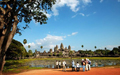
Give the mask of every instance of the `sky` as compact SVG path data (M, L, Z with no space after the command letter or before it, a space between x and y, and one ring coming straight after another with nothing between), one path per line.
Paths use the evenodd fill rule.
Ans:
M50 11L46 14L48 18L47 23L48 24L39 25L41 24L37 23L33 20L31 22L28 29L22 31L22 35L20 37L18 34L14 36L14 38L22 43L24 39L27 39L27 44L24 45L27 51L30 50L35 51L36 48L37 50L38 51L43 52L45 49L45 51L49 51L49 49L52 49L54 52L54 48L57 44L59 48L60 46L60 44L63 43L64 47L68 47L70 45L72 50L78 51L79 50L90 50L94 51L95 50L94 46L96 46L98 50L99 49L104 49L105 47L108 49L112 50L114 46L115 47L116 47L120 46L120 0L57 0L56 4L54 5L53 6L51 11ZM18 24L20 25L19 26L25 25L25 23L23 22ZM82 49L81 45L85 45L84 46ZM40 46L43 46L43 49L40 48ZM28 48L28 46L29 45L32 47Z

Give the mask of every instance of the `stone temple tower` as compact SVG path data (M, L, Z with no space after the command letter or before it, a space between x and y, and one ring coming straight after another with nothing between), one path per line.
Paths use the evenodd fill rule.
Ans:
M65 47L65 50L67 50L67 47Z
M57 44L55 48L54 46L54 52L57 52L58 50L58 46Z
M61 42L60 49L64 49L64 47L62 43Z
M71 46L69 44L68 49L69 50L71 50Z

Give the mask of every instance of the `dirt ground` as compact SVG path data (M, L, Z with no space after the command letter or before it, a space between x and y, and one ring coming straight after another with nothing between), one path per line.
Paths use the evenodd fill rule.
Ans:
M110 67L105 68L92 68L90 69L92 70L83 72L81 67L79 72L76 71L72 71L71 68L66 69L66 72L62 71L62 69L46 69L36 70L32 70L20 73L16 74L3 74L6 75L120 75L120 68L116 68L112 67L109 68Z

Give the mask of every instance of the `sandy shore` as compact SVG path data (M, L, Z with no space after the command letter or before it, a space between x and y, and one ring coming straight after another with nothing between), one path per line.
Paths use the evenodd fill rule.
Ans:
M109 67L105 68L93 68L89 71L87 71L83 72L81 67L79 72L74 71L73 73L71 70L71 68L66 69L66 72L63 72L62 69L46 69L36 70L32 70L20 73L16 74L3 74L6 75L120 75L120 68Z

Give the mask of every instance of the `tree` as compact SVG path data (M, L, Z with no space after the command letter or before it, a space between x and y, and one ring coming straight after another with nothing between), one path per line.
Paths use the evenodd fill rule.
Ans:
M28 53L29 57L31 57L33 53L32 54L32 50L29 50Z
M40 46L41 50L43 47L44 46Z
M28 49L29 48L32 46L28 45Z
M96 49L98 47L95 46L94 48Z
M21 34L20 30L25 29L29 27L28 25L32 20L33 19L37 22L41 23L39 24L44 24L48 23L45 21L48 20L47 16L45 15L48 11L48 9L49 11L54 3L55 5L55 0L4 0L0 1L0 74L2 75L2 71L5 63L5 54L15 34L18 33L21 35ZM19 25L18 27L19 22L22 22L23 21L27 24L21 28L20 27Z
M26 44L27 42L26 38L25 40L24 38L23 43Z
M82 49L84 46L85 45L81 45Z
M6 59L15 59L21 57L19 56L24 56L22 57L26 56L27 52L23 45L21 45L23 44L18 41L13 39L12 42L9 47L7 51L6 52Z

